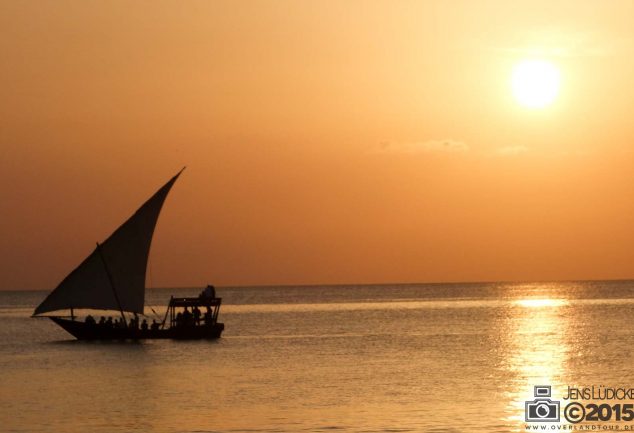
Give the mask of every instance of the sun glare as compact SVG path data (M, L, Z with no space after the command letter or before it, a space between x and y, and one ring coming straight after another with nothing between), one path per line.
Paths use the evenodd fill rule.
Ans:
M515 301L515 303L520 306L528 308L556 307L562 306L567 304L567 301L564 299L523 299Z
M546 60L524 60L520 62L514 67L512 77L512 87L513 93L518 102L522 105L529 108L542 108L551 104L556 98L559 92L560 82L560 73L556 66Z

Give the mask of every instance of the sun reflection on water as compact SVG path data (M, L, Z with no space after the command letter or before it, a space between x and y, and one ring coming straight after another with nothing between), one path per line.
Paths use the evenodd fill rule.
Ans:
M511 309L508 340L510 351L507 367L510 371L512 379L508 392L507 421L517 427L517 431L523 430L525 411L525 401L534 399L534 385L552 385L552 399L559 399L565 382L566 368L570 347L566 337L569 326L568 319L562 312L569 304L566 299L550 298L539 298L520 299L513 302Z
M554 307L559 307L568 304L568 301L564 299L552 299L544 298L542 299L523 299L515 301L516 305L529 308Z

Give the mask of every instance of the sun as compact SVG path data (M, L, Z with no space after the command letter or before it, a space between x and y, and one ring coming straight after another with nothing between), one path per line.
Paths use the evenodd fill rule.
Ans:
M518 102L525 107L534 109L543 108L554 102L558 95L560 84L560 74L558 69L553 63L543 60L531 59L523 60L516 64L513 70L511 83L513 93Z

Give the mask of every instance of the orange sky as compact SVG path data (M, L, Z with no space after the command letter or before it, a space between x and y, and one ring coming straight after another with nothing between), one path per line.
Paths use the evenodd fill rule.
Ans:
M173 189L158 225L151 257L150 286L353 283L634 278L634 85L634 32L631 25L634 7L630 2L527 1L453 2L190 1L88 2L78 1L0 1L0 261L0 289L51 289L181 166L189 166ZM509 83L514 63L535 56L551 61L561 72L561 91L554 104L541 110L524 109L514 100Z

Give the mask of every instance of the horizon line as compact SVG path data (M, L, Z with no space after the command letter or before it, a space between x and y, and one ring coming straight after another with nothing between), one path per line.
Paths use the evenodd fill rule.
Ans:
M565 279L543 280L492 280L472 281L420 282L399 282L377 283L329 283L325 284L313 283L291 284L267 284L245 285L213 285L217 288L237 289L246 288L274 288L325 287L329 286L334 287L382 286L404 286L427 285L456 285L463 284L467 285L488 284L504 284L553 283L605 282L623 282L634 281L634 277L628 278L611 278L603 279L599 278L585 279ZM179 289L197 289L204 286L162 286L146 287L146 290ZM54 289L45 288L4 289L0 288L0 292L25 292L50 291Z

